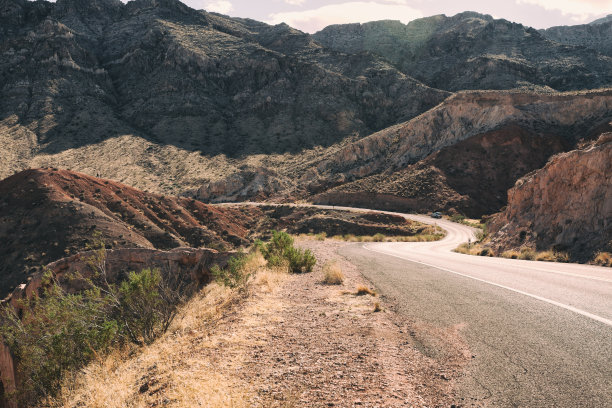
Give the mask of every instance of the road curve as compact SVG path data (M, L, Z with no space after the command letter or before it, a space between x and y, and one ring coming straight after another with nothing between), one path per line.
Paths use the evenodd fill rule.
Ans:
M474 238L475 229L463 225L420 215L394 213L416 221L438 225L447 231L446 238L436 242L414 243L363 243L348 245L340 250L339 254L351 260L405 319L425 327L444 329L461 327L460 333L473 357L457 385L460 406L525 407L577 407L612 408L612 269L587 265L552 263L472 256L451 252L460 244ZM438 339L425 333L417 333L414 338L415 345L434 358L446 359ZM320 208L365 211L369 210L331 206L316 206Z

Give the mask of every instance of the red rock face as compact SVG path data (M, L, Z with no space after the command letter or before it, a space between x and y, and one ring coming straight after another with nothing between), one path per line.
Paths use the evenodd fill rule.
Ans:
M11 289L25 280L25 276L38 270L40 266L86 249L87 243L91 241L94 231L100 231L106 242L114 248L136 247L166 250L179 247L192 247L213 246L217 248L230 248L247 243L249 229L257 213L251 214L250 210L219 209L191 199L165 196L143 192L119 183L64 170L44 169L35 169L22 172L0 182L0 234L6 241L0 248L0 258L4 260L0 267L0 295L5 296Z
M540 250L553 248L570 252L573 258L579 260L589 260L597 250L612 250L612 133L607 133L585 148L554 156L545 167L520 179L508 193L508 205L505 211L495 217L490 227L493 246L498 251L526 246L534 247Z

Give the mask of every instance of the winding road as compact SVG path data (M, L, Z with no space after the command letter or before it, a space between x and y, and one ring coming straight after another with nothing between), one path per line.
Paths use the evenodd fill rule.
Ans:
M442 241L422 243L358 243L345 246L338 252L359 268L403 318L421 327L434 327L433 332L453 328L457 329L471 356L464 373L457 383L458 397L457 406L526 407L579 407L612 408L612 269L586 265L539 262L463 255L451 251L459 245L474 238L475 229L460 224L419 215L393 213L420 222L439 225L448 232ZM413 336L414 344L431 357L443 360L448 357L436 336L424 331ZM345 207L316 206L316 207L364 211Z

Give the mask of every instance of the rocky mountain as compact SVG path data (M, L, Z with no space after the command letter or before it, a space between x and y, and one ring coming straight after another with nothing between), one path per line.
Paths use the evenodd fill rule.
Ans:
M612 22L612 14L609 14L608 16L595 20L588 24L592 25L596 25Z
M42 1L0 0L0 178L27 168L51 167L68 169L113 180L145 191L198 198L205 201L276 200L313 199L323 202L350 202L362 205L408 209L436 208L459 211L475 216L498 211L506 202L506 192L520 176L543 165L551 154L572 150L580 140L596 137L612 120L612 92L608 89L581 90L610 85L611 58L604 53L607 36L594 37L592 48L555 41L528 27L474 13L420 19L406 25L390 21L331 27L311 36L283 24L277 26L190 9L177 0L135 0L124 4L118 0L59 0L55 3ZM605 31L606 23L592 26ZM480 90L451 92L468 88ZM183 235L176 239L189 243Z
M551 27L545 30L540 30L541 34L550 40L560 43L589 48L607 56L612 56L612 17L605 19L597 20L600 22L583 25Z
M600 41L609 44L609 29L604 26L591 26L597 37L592 39L595 48L586 49L582 43L551 41L547 35L525 26L504 20L497 20L489 16L471 12L465 12L452 17L441 15L415 20L405 25L396 21L382 21L363 24L336 25L328 27L312 36L320 43L332 49L350 54L366 52L381 56L403 72L433 87L453 91L469 89L507 89L521 87L533 88L546 87L561 91L597 88L610 85L612 80L611 56L600 53L608 49L607 45L600 47Z
M165 179L179 177L177 184L190 186L197 178L228 166L226 157L242 157L246 155L294 153L317 146L329 146L352 137L359 137L411 118L440 103L449 93L424 86L375 56L349 56L325 49L309 36L285 25L271 26L250 20L232 19L188 8L177 0L136 0L124 5L118 0L59 0L55 3L2 0L0 7L3 34L0 40L0 138L3 158L0 176L7 176L20 169L47 163L102 175L141 187L159 185ZM118 151L130 152L132 163L120 163L108 157ZM186 157L192 157L195 174L184 175Z
M518 180L516 184L508 193L508 206L504 211L494 217L490 227L493 247L498 251L520 248L525 246L543 250L552 249L569 252L573 259L583 261L590 260L599 250L612 251L612 182L610 178L612 171L612 133L606 133L596 141L583 148L555 156L541 169L535 171Z

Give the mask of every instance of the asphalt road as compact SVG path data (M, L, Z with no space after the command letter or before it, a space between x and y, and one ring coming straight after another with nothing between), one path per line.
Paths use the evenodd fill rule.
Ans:
M409 218L439 225L448 231L446 238L438 242L426 243L371 243L350 245L339 252L356 264L386 298L396 305L399 313L411 321L439 328L460 327L459 331L473 357L467 366L466 373L458 382L459 406L526 407L612 407L612 269L574 264L564 264L469 256L451 252L453 248L473 237L474 229L444 220L435 220L425 216L405 215ZM424 334L416 339L423 351L435 358L446 359L435 337Z

